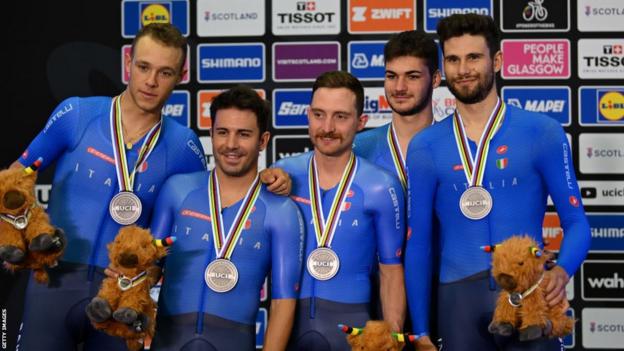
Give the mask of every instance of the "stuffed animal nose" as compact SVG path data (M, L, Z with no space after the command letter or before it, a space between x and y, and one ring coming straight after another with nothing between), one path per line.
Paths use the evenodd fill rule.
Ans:
M4 207L10 210L16 209L20 207L24 204L26 200L24 196L21 192L13 190L10 190L4 194L3 201L3 203Z
M138 262L138 256L135 254L123 253L119 256L118 263L118 264L126 268L133 268L137 266Z
M517 284L513 277L507 274L501 273L496 278L496 280L501 287L502 288L506 290L512 290L516 288Z

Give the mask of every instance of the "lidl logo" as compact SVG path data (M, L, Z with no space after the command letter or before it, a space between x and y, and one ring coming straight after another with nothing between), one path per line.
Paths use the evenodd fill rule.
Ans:
M186 127L190 127L190 115L189 111L190 103L190 94L188 91L178 90L174 90L162 109L162 113L163 117L169 117Z
M348 52L349 62L348 71L362 81L373 80L383 80L385 76L384 47L386 41L353 41L348 43Z
M624 86L614 86L592 87L586 86L579 89L579 114L580 124L584 126L620 126L624 125Z
M197 79L201 83L262 82L265 80L265 48L264 43L247 43L231 44L201 44L197 46L197 60L198 64L197 75Z
M183 0L155 1L133 0L123 0L122 5L122 36L125 38L133 38L143 26L153 23L171 23L179 29L184 36L189 36L189 0Z
M504 86L501 91L502 98L507 104L513 106L529 111L545 114L560 122L564 126L569 126L571 122L571 110L570 106L571 96L571 91L569 87L563 86L551 86L547 87L539 86L526 86L518 87Z
M311 89L275 89L273 92L273 126L276 128L307 128L308 123L307 116L307 112L311 99Z

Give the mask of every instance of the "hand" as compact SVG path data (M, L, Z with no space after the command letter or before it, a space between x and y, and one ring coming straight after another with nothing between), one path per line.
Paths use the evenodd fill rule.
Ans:
M551 308L555 306L566 299L566 294L565 287L569 280L569 277L566 271L560 266L554 266L552 269L545 272L545 277L544 281L546 284L544 288L545 297L546 301Z
M105 275L110 278L116 279L118 278L120 274L116 271L108 267L104 270Z
M425 335L416 340L415 345L415 349L418 351L437 351L437 350L436 346L434 346L429 336Z
M290 194L292 186L292 182L290 177L283 169L279 168L267 168L260 172L260 181L267 185L267 190L274 193L278 195L286 196Z

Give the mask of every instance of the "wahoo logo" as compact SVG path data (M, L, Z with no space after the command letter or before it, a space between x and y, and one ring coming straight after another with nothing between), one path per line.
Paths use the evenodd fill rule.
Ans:
M589 301L624 301L624 261L610 260L587 260L581 265L582 287L582 299Z
M571 91L569 87L561 86L544 87L536 86L525 86L521 87L503 87L501 91L502 98L508 105L520 108L526 111L535 112L545 114L553 118L559 122L564 126L570 125L571 119L571 111L570 107L571 95Z

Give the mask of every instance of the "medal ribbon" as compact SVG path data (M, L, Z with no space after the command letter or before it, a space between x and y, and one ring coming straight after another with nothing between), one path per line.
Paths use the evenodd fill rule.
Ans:
M395 168L397 174L399 178L404 189L406 189L407 183L407 173L405 163L405 158L404 158L392 123L390 123L387 135L387 139L389 147Z
M162 115L160 121L153 127L149 130L141 147L132 172L129 171L125 148L121 115L121 106L120 104L121 96L114 97L111 105L110 120L111 138L113 145L113 149L115 161L117 177L120 191L128 191L132 192L136 171L147 159L155 147L161 133L162 121Z
M312 216L318 247L330 247L339 221L342 207L355 176L357 165L357 160L352 152L351 156L344 171L333 199L329 214L326 222L323 212L316 163L313 155L310 159L309 168L309 177L308 181Z
M233 222L228 231L227 236L225 235L223 221L218 179L215 170L212 170L209 177L208 192L208 196L210 207L210 212L215 251L218 258L230 259L247 220L252 210L261 190L261 186L258 175L257 175L247 192L235 217Z
M499 99L496 106L489 117L484 130L479 141L476 154L476 159L473 158L463 124L462 118L456 109L453 118L453 130L456 143L466 178L471 187L476 186L482 186L482 185L489 147L490 141L502 123L506 108L506 104Z

